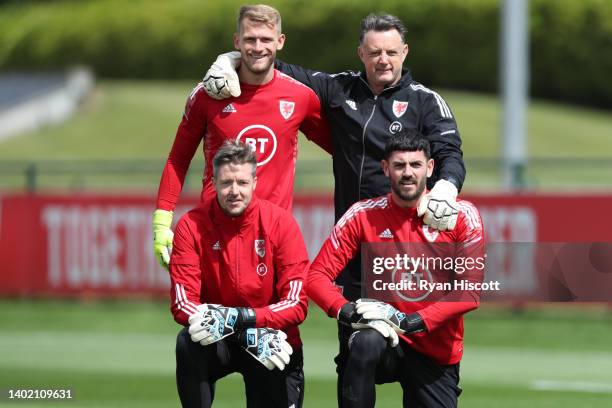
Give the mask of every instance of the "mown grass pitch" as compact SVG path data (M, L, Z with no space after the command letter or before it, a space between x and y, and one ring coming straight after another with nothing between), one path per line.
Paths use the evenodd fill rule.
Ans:
M179 406L174 383L174 340L179 328L172 320L164 302L133 301L129 302L24 301L2 300L0 304L0 389L15 388L72 388L74 400L63 402L12 402L0 399L0 407L160 407ZM612 314L605 308L592 308L526 311L515 313L499 308L484 307L466 318L466 350L461 369L463 392L459 404L466 407L612 407ZM312 307L302 330L305 347L306 397L305 407L335 407L335 374L332 360L337 347L334 321L325 317L316 307ZM234 374L218 383L215 407L244 407L242 378ZM398 407L400 399L400 387L396 384L377 387L377 407Z

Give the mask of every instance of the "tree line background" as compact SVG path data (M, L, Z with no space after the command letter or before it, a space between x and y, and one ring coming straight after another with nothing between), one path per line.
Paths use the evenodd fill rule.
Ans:
M30 1L5 1L0 7L0 70L49 70L80 64L92 67L98 76L105 78L199 78L219 52L231 50L237 10L245 1L160 0ZM416 80L431 86L497 93L498 85L499 33L501 0L393 0L363 1L328 0L269 0L282 14L284 31L287 36L286 48L278 55L284 60L327 72L337 72L348 69L360 70L361 64L356 55L360 20L370 12L387 12L399 16L406 24L410 54L406 62ZM612 106L612 83L609 79L612 68L612 2L605 0L530 0L530 96L606 108Z

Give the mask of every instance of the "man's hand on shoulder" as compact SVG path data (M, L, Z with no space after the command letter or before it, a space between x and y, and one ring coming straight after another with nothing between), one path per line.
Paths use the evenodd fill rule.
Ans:
M206 73L203 79L204 88L207 94L212 98L219 100L225 99L231 97L236 97L240 96L241 92L237 70L238 65L239 67L241 56L239 51L232 51L218 56L216 60Z
M456 200L458 193L456 186L449 181L441 179L437 182L428 194L423 196L418 205L417 212L418 216L424 216L423 220L429 227L442 231L455 229L459 211Z

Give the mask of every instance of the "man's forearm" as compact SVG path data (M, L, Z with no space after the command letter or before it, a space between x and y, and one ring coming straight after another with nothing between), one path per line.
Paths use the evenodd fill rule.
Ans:
M341 294L339 290L325 273L312 269L309 271L308 286L308 293L310 298L330 317L336 318L341 307L349 301Z

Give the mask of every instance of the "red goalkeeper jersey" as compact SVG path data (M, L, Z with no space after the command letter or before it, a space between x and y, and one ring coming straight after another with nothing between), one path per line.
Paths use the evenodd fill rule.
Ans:
M263 85L257 86L240 83L242 95L222 100L215 100L207 95L201 83L196 86L187 101L184 114L180 124L160 182L157 201L157 208L169 211L174 210L180 194L189 165L199 145L202 140L205 163L202 197L215 195L212 185L212 159L222 144L229 139L236 139L251 145L257 154L258 165L257 172L258 181L256 191L259 197L270 201L286 209L291 209L298 141L297 134L299 129L310 139L330 153L332 149L327 122L322 118L319 99L312 90L293 79L275 70L273 80Z
M284 330L292 347L301 347L298 326L305 318L307 313L307 299L304 286L309 262L305 245L299 227L289 212L267 201L258 199L254 195L252 201L240 217L229 217L222 212L215 197L208 198L199 206L185 214L178 222L174 236L172 257L170 262L171 290L171 311L178 324L187 325L189 316L196 311L196 306L202 303L210 303L233 307L250 307L255 309L257 326Z
M469 202L458 199L459 214L455 230L442 232L428 229L414 208L400 208L389 195L362 201L355 204L341 217L310 268L308 279L308 294L330 317L336 317L340 308L347 302L340 290L333 282L349 260L359 253L362 243L396 242L409 243L452 243L469 244L469 256L476 258L484 256L484 239L482 222L478 210ZM430 301L410 302L406 301L388 302L401 311L408 314L417 312L421 315L427 331L408 336L401 336L402 340L410 344L413 349L432 358L440 364L454 364L460 361L463 350L463 314L478 307L479 301L479 291L462 291L458 299L434 302ZM477 281L482 281L482 270L476 274L465 273L463 277Z

